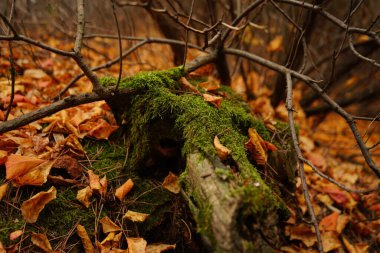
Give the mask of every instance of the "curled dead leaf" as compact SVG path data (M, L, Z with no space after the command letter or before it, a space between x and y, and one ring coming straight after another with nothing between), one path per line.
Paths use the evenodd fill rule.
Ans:
M54 252L50 243L46 235L44 234L32 233L31 238L31 242L39 248L43 250L45 252Z
M146 253L159 253L164 252L170 250L175 250L176 246L176 244L149 244L146 248Z
M82 167L76 159L71 157L67 155L62 155L64 156L60 156L55 162L54 161L53 168L62 169L66 171L70 176L73 179L75 179L81 176L83 171L83 169Z
M8 187L8 183L4 183L4 184L0 186L0 201L3 199L6 194Z
M250 139L245 143L245 147L251 155L251 158L259 165L265 165L267 161L267 155L262 145L263 141L264 142L260 135L259 135L255 129L251 128L249 128L248 132Z
M83 225L78 224L76 228L77 229L77 233L78 235L81 239L84 250L85 253L95 253L95 249L91 242L90 238L87 233Z
M104 233L114 232L117 231L121 231L122 229L117 225L107 216L105 216L99 221L102 225L103 234Z
M56 192L57 192L54 186L52 186L48 191L44 192L43 191L38 193L32 197L28 200L24 201L21 206L21 209L22 215L27 223L34 223L37 221L39 214L43 209L47 203L56 198Z
M5 161L6 171L6 178L7 180L11 180L17 177L23 176L42 163L46 161L44 160L33 157L30 157L12 154L10 155L9 155L6 162Z
M231 150L230 150L226 147L220 143L218 136L215 136L214 141L214 146L217 152L218 156L221 160L222 161L226 160L231 153Z
M162 184L162 187L173 193L177 194L180 192L179 181L178 176L171 172L169 172L168 176L166 176Z
M275 38L270 41L266 49L269 52L273 52L280 51L282 48L283 36L281 35L277 35Z
M13 183L18 186L31 185L38 186L42 185L47 182L47 179L51 169L54 162L55 161L46 161L32 169L27 173L19 177L14 178Z
M105 175L99 182L101 186L101 189L99 191L100 195L103 197L106 195L107 191L107 187L108 183L107 178Z
M98 191L97 192L102 188L100 183L100 179L98 175L93 172L92 170L88 170L88 175L90 188L94 191Z
M208 102L212 104L218 108L220 108L222 103L222 97L206 94L202 94L203 96L204 101Z
M211 81L207 81L205 82L199 83L198 86L201 87L207 91L212 91L216 90L220 88L220 85L218 83Z
M118 188L116 189L115 196L121 201L123 200L127 193L128 194L132 189L134 184L132 180L133 179L128 179L125 183Z
M108 249L112 249L118 248L120 247L120 243L122 236L122 232L120 232L117 234L114 232L110 232L104 240L100 243L103 247L103 248Z
M145 253L146 251L147 242L142 238L135 238L127 237L126 240L127 240L129 253Z
M185 89L186 90L188 90L197 94L201 94L196 87L191 84L185 77L181 77L180 81Z
M125 218L130 220L134 222L144 222L149 216L149 214L142 213L138 212L133 212L135 211L128 210L123 217L123 219Z
M14 240L21 236L23 234L23 230L17 230L15 231L11 233L10 232L9 238L10 240Z
M88 186L83 189L79 190L78 190L76 198L80 202L87 208L89 207L91 203L90 200L91 197L93 192L91 188Z

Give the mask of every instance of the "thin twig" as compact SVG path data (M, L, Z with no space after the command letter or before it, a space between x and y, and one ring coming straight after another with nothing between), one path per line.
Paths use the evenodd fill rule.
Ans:
M113 14L117 30L118 35L119 53L119 69L118 80L116 85L115 90L118 90L122 74L122 68L123 64L122 57L122 47L121 36L120 32L119 23L116 15L115 6L115 0L111 0L112 2L112 6Z
M311 220L314 226L317 238L319 252L323 252L323 248L321 236L317 221L311 201L309 194L304 168L304 159L301 152L299 145L298 138L296 132L294 120L293 115L292 95L293 94L292 87L292 83L291 76L290 72L286 72L286 83L287 91L286 106L288 113L288 119L295 151L298 158L298 165L301 181L303 193Z

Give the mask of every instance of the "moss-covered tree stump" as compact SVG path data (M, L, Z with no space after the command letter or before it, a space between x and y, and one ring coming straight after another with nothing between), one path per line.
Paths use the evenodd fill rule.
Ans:
M187 200L197 223L197 229L204 239L205 244L213 251L222 252L269 252L279 245L280 237L279 227L280 219L286 217L287 210L282 197L279 185L286 184L292 188L292 161L285 124L278 124L278 131L274 134L267 130L263 123L252 117L246 104L225 87L215 92L223 97L220 109L205 101L203 95L204 91L193 82L198 92L186 90L179 80L184 75L181 67L166 71L148 72L139 74L131 78L124 79L119 85L123 88L133 88L135 93L127 98L117 94L107 102L112 109L118 122L122 125L127 137L128 161L125 169L138 169L146 174L156 174L163 170L173 170L181 173L182 193ZM248 155L244 144L248 139L248 128L254 128L264 140L273 142L280 150L271 155L272 166L258 166ZM222 163L216 153L213 141L216 134L222 144L231 151L229 158ZM101 80L105 86L115 85L116 79L105 78Z

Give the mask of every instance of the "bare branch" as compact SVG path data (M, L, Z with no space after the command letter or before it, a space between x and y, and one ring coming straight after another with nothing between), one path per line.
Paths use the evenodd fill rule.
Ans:
M85 27L85 23L84 4L84 0L77 0L77 10L78 14L77 25L77 29L76 38L75 42L74 51L76 54L80 54Z
M298 138L296 132L294 120L293 116L293 112L292 97L293 97L292 84L291 76L290 72L285 73L286 77L287 96L286 101L286 107L288 112L288 116L289 124L291 132L292 139L298 160L298 167L301 180L302 187L303 193L307 206L309 215L314 226L317 238L319 252L323 252L323 248L322 241L317 219L316 218L309 194L304 168L304 159L301 152L299 145Z
M121 78L122 72L123 61L122 60L122 47L121 36L120 32L119 23L116 15L115 6L115 0L111 0L112 2L112 6L113 14L115 22L117 29L118 36L119 50L119 72L117 84L115 89L117 90L119 86Z

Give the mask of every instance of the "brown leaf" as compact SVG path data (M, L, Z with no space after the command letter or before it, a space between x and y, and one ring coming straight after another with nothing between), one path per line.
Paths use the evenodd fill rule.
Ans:
M23 230L17 230L15 231L11 233L10 232L9 238L10 240L14 240L21 236L23 234Z
M80 202L87 208L89 207L91 203L90 200L91 197L93 192L91 188L88 186L83 189L79 190L78 190L76 198Z
M326 216L320 221L319 226L321 230L328 231L336 231L339 215L340 214L336 212L332 212L330 215Z
M171 172L169 172L168 176L166 176L162 184L162 187L173 193L177 194L180 192L179 181L178 176Z
M42 185L47 182L47 178L53 165L54 161L46 161L32 169L27 173L19 177L14 178L13 183L18 186L31 185L38 186Z
M122 229L117 225L107 216L104 216L100 221L100 222L102 225L103 234L104 233L114 232L117 231L121 231Z
M3 199L6 194L8 186L8 182L0 186L0 201Z
M133 179L128 179L125 183L116 189L115 195L121 202L127 194L132 190L134 184L132 180Z
M283 36L281 35L277 35L275 38L270 41L266 49L269 52L273 52L280 51L282 48Z
M103 119L98 119L95 123L94 127L88 132L88 135L93 137L97 139L108 139L111 134L117 129L118 129L118 126L114 126L109 124L108 122Z
M322 233L322 241L324 252L328 252L335 249L341 248L342 246L337 233L333 231L328 231L324 233Z
M295 226L290 228L290 240L299 240L303 242L307 247L311 247L312 246L317 242L315 234L308 225L303 224L299 224L301 225Z
M101 189L99 191L100 195L104 197L106 195L107 191L107 187L108 181L107 183L107 178L105 175L99 182L101 186Z
M202 94L204 99L204 101L208 102L212 104L218 108L220 108L222 103L222 97L206 94Z
M92 170L88 170L88 175L90 188L94 191L100 192L99 191L102 187L100 183L100 179L98 175L93 172Z
M249 128L248 133L250 138L248 142L245 143L245 147L249 152L251 154L251 158L259 165L265 165L267 161L267 155L262 145L263 141L264 142L260 135L259 135L255 129L251 128Z
M54 186L52 186L48 191L44 192L40 192L35 195L28 200L24 201L21 206L22 217L23 216L27 223L34 223L37 221L39 214L43 209L47 203L56 198L56 190Z
M42 69L26 69L24 72L24 77L29 77L35 79L40 79L48 76L47 75Z
M343 238L343 242L346 248L349 253L366 253L368 252L369 246L367 243L359 243L353 244L348 241L349 240L344 237Z
M125 218L130 220L134 222L144 222L149 216L149 214L142 213L138 212L133 212L135 211L128 210L123 217L123 219Z
M184 90L188 90L197 94L201 94L196 87L193 86L185 77L181 77L180 82L184 85L182 86L186 89Z
M0 150L0 165L3 165L6 161L8 156L8 152L4 150Z
M226 160L231 153L231 150L230 150L226 147L220 143L218 136L215 136L214 141L214 146L216 150L218 155L221 160L222 161Z
M31 238L31 242L35 245L41 249L45 252L54 252L50 243L46 235L44 234L42 234L32 233Z
M1 241L0 242L0 253L7 253L5 248Z
M110 232L104 240L100 243L104 248L114 250L112 249L118 248L120 247L120 243L122 236L122 232L121 232L117 234L114 232Z
M147 244L147 242L142 238L135 238L127 237L126 240L127 240L129 253L145 253L146 248Z
M323 189L323 192L329 193L328 194L335 202L339 204L343 204L349 201L349 200L346 194L342 191L339 189L329 187L331 188L328 188L327 187Z
M60 156L55 162L53 166L55 168L62 169L66 171L71 177L73 179L75 179L81 176L83 171L83 169L82 167L76 159L71 157L67 155L62 155L64 156Z
M83 225L78 224L76 228L77 229L77 233L78 235L81 239L84 250L85 253L95 253L95 249L91 242L90 238L87 233Z
M23 176L24 175L42 163L46 161L44 160L33 157L30 157L12 154L6 159L8 160L5 162L6 170L6 178L7 180L11 180L17 177Z
M146 248L146 253L160 253L169 250L175 250L176 246L175 244L148 244Z
M210 91L216 90L220 88L220 85L212 81L207 81L205 82L199 83L198 86L201 87L207 91L207 92Z

